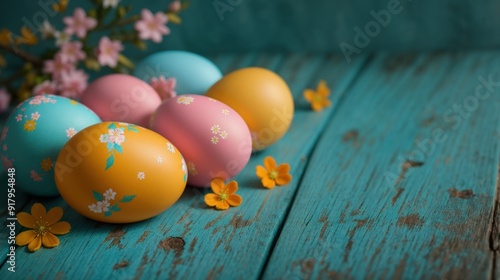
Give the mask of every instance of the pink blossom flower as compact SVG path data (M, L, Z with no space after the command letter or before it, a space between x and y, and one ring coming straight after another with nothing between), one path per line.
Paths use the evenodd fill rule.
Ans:
M73 98L77 99L87 86L88 76L81 70L74 70L68 73L62 73L61 79L61 83L60 87L61 95L69 98Z
M108 37L101 37L98 48L98 59L99 63L103 66L107 65L114 68L117 64L119 52L123 50L123 46L120 41L115 40L111 41Z
M1 155L1 159L4 169L6 170L13 167L12 161L7 158L8 157L2 156Z
M18 122L22 121L23 115L22 114L18 114L15 118L17 122Z
M168 21L167 15L161 12L157 12L154 16L148 9L143 9L141 13L141 20L136 22L134 26L139 33L139 37L144 40L149 39L157 43L162 42L162 35L170 34L170 29L165 25Z
M172 78L167 79L163 76L161 76L157 78L155 77L151 78L150 83L150 84L157 92L163 101L164 100L169 99L174 97L178 95L177 94L175 90L176 84L176 79L172 77Z
M97 25L97 21L93 18L87 17L85 11L81 8L76 8L73 13L73 17L63 17L63 21L66 25L64 32L70 35L76 34L80 38L85 38L87 31L93 29Z
M82 60L86 58L86 54L82 50L82 43L78 41L74 41L76 42L69 42L63 43L59 52L61 57L62 62L65 62L74 63L78 61Z
M11 97L11 96L5 89L1 88L0 89L0 113L1 113L5 112L8 108L10 103Z
M169 11L175 13L179 11L180 11L181 7L181 4L179 0L175 0L173 1L169 4L168 9Z
M71 127L67 129L66 132L67 137L70 138L74 136L77 132L73 127Z
M2 141L6 139L9 128L10 127L4 127L3 131L2 129L2 133L0 139L1 141L2 139Z
M118 4L121 1L119 0L103 0L103 3L102 4L104 8L110 8L108 7L115 8L116 8Z
M74 69L74 65L70 63L65 63L62 59L61 54L57 53L54 59L44 61L44 65L43 72L48 74L52 74L52 78L56 80L60 78L63 73L67 73L73 70Z
M35 87L33 90L33 95L51 94L55 94L57 91L57 85L53 82L49 80L47 80L42 83L36 86Z
M31 169L30 176L35 182L43 181L42 180L42 179L38 173L36 171L32 170Z

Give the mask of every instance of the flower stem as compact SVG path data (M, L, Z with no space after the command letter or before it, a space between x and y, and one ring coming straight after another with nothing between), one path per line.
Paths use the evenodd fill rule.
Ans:
M117 27L127 25L133 23L139 19L140 17L137 15L132 16L132 17L120 20L116 20L111 22L110 23L96 28L94 31L101 31L106 30Z

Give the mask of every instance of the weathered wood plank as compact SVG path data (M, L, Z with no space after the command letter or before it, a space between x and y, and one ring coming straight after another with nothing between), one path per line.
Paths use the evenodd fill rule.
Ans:
M64 278L84 277L89 278L99 277L120 279L181 278L185 279L212 278L236 278L255 279L259 277L294 194L307 161L307 157L333 109L332 108L320 114L310 114L299 110L287 135L274 146L263 152L254 154L247 168L236 178L240 185L239 193L244 199L242 206L223 212L207 209L203 201L203 192L189 187L177 203L161 215L146 221L129 225L110 225L97 223L82 217L67 207L64 219L72 224L72 231L69 235L61 237L61 247L50 250L43 250L32 255L23 248L18 248L18 267L23 273L34 277L53 278L57 276ZM279 72L289 83L297 101L301 98L303 88L316 86L316 69L328 68L326 80L337 82L333 86L336 101L350 84L359 71L364 58L347 65L337 56L328 57L319 55L305 57L299 55L281 56L264 55L252 58L217 56L216 63L225 67L224 72L249 65L259 65ZM297 178L289 186L268 191L260 187L260 183L255 174L255 166L262 163L263 158L270 153L279 161L287 161L293 166L292 174ZM65 205L61 198L44 202L48 205ZM1 269L0 278L7 276L6 269ZM85 269L78 267L79 263L85 264Z
M401 279L490 279L493 266L493 254L489 246L489 242L500 148L500 97L498 68L500 53L496 52L431 54L411 56L378 55L359 79L326 129L309 163L291 210L264 274L264 279ZM493 79L494 85L485 86L489 79Z

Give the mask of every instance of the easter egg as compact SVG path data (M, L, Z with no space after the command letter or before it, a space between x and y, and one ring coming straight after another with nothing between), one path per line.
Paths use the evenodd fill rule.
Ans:
M63 199L77 212L93 220L112 223L129 223L144 220L160 214L176 202L184 191L187 179L187 167L183 157L177 148L169 141L157 133L145 128L131 124L114 122L103 122L86 128L71 138L61 150L55 166L55 180L59 191Z
M248 163L251 153L251 137L247 126L239 114L225 104L202 95L182 95L163 102L153 115L151 123L153 129L174 143L186 159L189 176L188 184L199 187L208 187L213 178L219 178L227 180L237 175Z
M54 165L60 150L71 137L81 130L100 121L99 117L87 107L76 101L64 97L51 95L38 95L24 101L13 110L6 123L1 136L0 151L1 160L5 169L15 168L16 187L32 195L45 196L54 196L59 194L54 181Z
M217 66L209 60L199 55L190 52L182 51L162 51L149 56L139 63L134 70L134 75L144 81L149 82L151 78L163 76L166 78L172 77L176 79L176 92L179 94L203 94L216 82L223 76Z
M126 122L147 127L151 115L160 104L161 100L156 91L150 85L139 79L130 75L122 74L113 74L101 77L90 84L81 95L80 101L91 109L104 121L115 121Z
M294 106L293 97L289 88L285 81L277 74L269 70L256 67L251 67L237 70L226 75L207 91L206 96L216 99L228 105L241 115L250 129L252 137L254 150L262 150L268 147L280 139L287 131L292 121L294 112Z

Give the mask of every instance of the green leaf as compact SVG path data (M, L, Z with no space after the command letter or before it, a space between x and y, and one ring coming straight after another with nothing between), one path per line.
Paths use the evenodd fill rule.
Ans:
M108 127L108 129L115 129L116 127L117 126L113 123L111 123Z
M114 212L120 211L121 210L118 206L118 204L113 204L115 205L110 206L109 211Z
M128 125L127 127L128 131L130 131L138 133L139 132L138 128L137 130L135 125Z
M115 150L120 153L123 153L122 146L117 144L118 143L114 143L114 147L113 145L114 150Z
M95 191L93 191L93 195L96 200L98 201L102 201L103 199L103 198L102 194L99 193Z
M129 196L125 196L119 201L122 202L129 202L133 200L134 199L136 195L127 195Z
M106 165L106 166L105 170L109 169L114 163L114 156L112 155L110 155L107 160Z
M108 211L103 214L105 215L103 216L108 217L112 215L112 211Z

